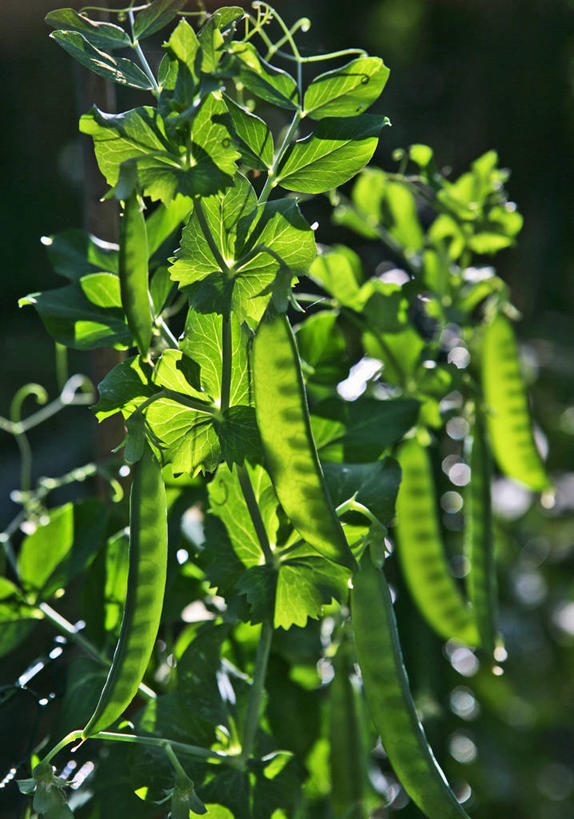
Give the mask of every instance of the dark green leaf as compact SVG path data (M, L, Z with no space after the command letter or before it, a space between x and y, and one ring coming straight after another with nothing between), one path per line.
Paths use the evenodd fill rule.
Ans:
M106 22L94 21L72 9L65 8L51 11L45 16L45 22L54 28L62 29L79 32L96 48L105 49L125 48L131 46L131 40L127 32L119 26Z
M363 397L349 403L336 398L330 398L317 405L314 409L314 414L327 419L342 422L345 426L345 432L337 436L331 443L338 441L343 443L346 461L353 463L367 463L380 456L385 449L399 441L416 422L419 409L419 402L413 399L396 399L381 401L367 397Z
M148 7L138 12L135 16L133 28L134 39L139 40L148 37L155 33L172 21L179 10L183 8L188 0L153 0Z
M401 477L400 467L394 459L386 457L381 461L362 464L324 463L324 473L334 504L339 505L355 495L357 501L370 509L383 525L389 525L395 513L395 504Z
M308 367L306 372L307 380L314 384L327 385L334 385L345 378L348 372L349 364L345 340L337 324L338 318L338 312L323 310L309 317L300 325L296 329L297 344L300 356Z
M230 468L234 464L243 464L247 459L251 464L262 460L263 454L254 408L250 406L234 405L224 412L223 420L216 424L216 431L221 445L222 457Z
M55 235L43 237L41 242L46 248L51 265L56 272L72 281L79 280L84 274L105 271L117 273L118 267L118 245L103 241L81 229L72 229Z
M327 117L352 117L366 110L380 95L387 81L390 72L381 59L372 57L362 57L352 61L341 67L320 75L309 85L305 94L304 105L306 114L317 120Z
M5 578L0 578L0 658L11 651L28 636L41 615L25 604L20 591L12 582Z
M270 103L286 109L296 110L298 99L297 83L290 74L267 63L257 52L254 46L248 42L234 44L233 50L237 63L237 79L254 95Z
M274 151L273 137L268 126L264 121L241 106L226 95L225 99L232 118L233 126L242 161L250 168L261 170L268 170L273 163Z
M150 80L142 70L133 61L123 58L116 58L96 48L80 33L76 31L55 31L50 35L66 52L83 65L99 75L118 84L149 91L152 87Z
M377 146L381 129L389 122L385 117L367 114L351 118L329 118L321 121L313 133L295 143L288 152L278 172L276 183L289 190L298 191L305 193L320 193L336 188L353 177L371 158Z
M75 504L70 503L49 511L49 523L39 526L35 532L24 539L18 561L20 578L24 587L28 590L35 593L38 600L47 600L60 588L66 588L69 582L86 567L102 544L107 524L108 510L102 501L92 499Z
M62 288L29 295L19 300L19 306L33 305L38 312L48 332L58 341L66 346L78 349L92 349L103 346L110 346L120 350L133 345L131 334L124 318L121 302L119 279L115 274L101 272L84 275L75 283Z
M187 197L179 195L167 204L160 204L146 220L146 227L148 242L148 248L150 256L154 254L171 235L182 223L186 222L192 210L192 201Z

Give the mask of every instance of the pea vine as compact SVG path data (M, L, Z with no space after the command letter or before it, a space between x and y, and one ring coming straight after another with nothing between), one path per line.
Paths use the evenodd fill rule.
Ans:
M66 285L21 298L35 308L56 345L59 394L50 404L44 388L32 383L19 390L0 429L15 438L22 461L20 487L11 497L22 508L0 536L8 570L0 582L1 654L14 650L42 620L78 649L52 728L14 768L32 768L18 785L40 817L89 816L96 810L139 816L289 817L366 816L396 798L396 781L428 817L465 816L459 771L451 789L429 746L411 695L387 580L396 583L395 546L408 592L428 624L441 638L465 645L496 673L504 651L498 630L490 500L491 452L500 470L536 492L553 491L535 443L511 319L517 318L506 286L486 260L513 244L523 220L503 188L508 177L491 150L454 181L442 173L429 147L418 143L396 153L397 172L369 166L389 118L373 111L390 75L382 59L355 48L310 55L301 43L312 22L305 17L290 25L268 4L189 11L185 0L156 0L115 9L60 9L47 14L53 40L84 67L146 101L118 114L93 108L81 117L79 130L91 138L99 167L121 211L118 245L78 229L45 238L49 259ZM106 462L35 480L28 431L67 407L95 403L95 391L84 375L68 378L65 348L88 351L104 346L126 353L101 381L93 411L99 422L121 413L126 435ZM441 451L450 463L437 488L465 505L464 544L457 542L458 508L440 525L433 463ZM49 506L49 493L101 476L112 496ZM451 572L445 544L465 553L467 571L464 585ZM345 244L320 243L326 204ZM82 584L87 597L83 623L68 620L60 610L75 609ZM29 396L44 406L24 419L21 408ZM121 483L132 472L129 509Z

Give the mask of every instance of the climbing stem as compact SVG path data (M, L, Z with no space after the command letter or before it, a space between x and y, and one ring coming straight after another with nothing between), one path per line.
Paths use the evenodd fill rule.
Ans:
M263 622L257 651L255 667L244 732L241 755L241 759L244 764L251 758L257 730L259 724L261 707L265 688L265 682L273 632L272 620L268 619Z

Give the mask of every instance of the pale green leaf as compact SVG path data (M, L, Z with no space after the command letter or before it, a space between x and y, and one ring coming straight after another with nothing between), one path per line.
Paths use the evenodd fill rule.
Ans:
M362 112L375 102L384 88L390 72L380 58L366 57L353 60L341 67L320 75L314 79L307 89L304 100L305 113L317 120L327 117L352 117Z

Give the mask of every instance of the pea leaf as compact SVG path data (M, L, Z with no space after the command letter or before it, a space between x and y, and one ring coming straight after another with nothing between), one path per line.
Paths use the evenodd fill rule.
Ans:
M357 254L349 248L342 245L335 245L328 249L322 248L309 269L309 276L321 284L321 286L341 304L353 308L357 305L357 299L363 275L361 261Z
M137 356L121 362L113 367L98 386L99 400L93 409L97 418L101 421L119 411L127 417L145 400L157 391L151 380L151 368Z
M174 18L179 10L184 7L186 0L154 0L147 7L137 13L134 19L133 32L135 40L140 40L152 35L170 23Z
M81 229L72 229L54 235L42 237L42 242L46 248L49 260L55 272L72 281L76 281L86 274L104 271L117 273L118 267L118 244L106 242Z
M389 120L385 117L367 114L363 114L352 118L328 118L320 121L315 131L306 137L294 143L278 171L276 183L289 190L307 193L321 193L338 187L354 176L371 158L377 146L381 129Z
M320 457L325 457L325 448L338 442L342 443L346 461L353 463L368 463L379 457L386 448L399 441L416 422L419 409L419 402L413 399L401 398L382 401L368 397L359 398L351 403L333 397L319 403L314 409L314 416L342 423L345 431L337 426L332 427L334 436L329 442L325 441Z
M35 532L23 540L18 562L20 578L25 589L35 594L37 600L47 600L61 587L65 588L72 579L85 568L102 544L107 524L108 512L104 502L94 499L75 504L69 503L50 511L48 524L39 526Z
M370 509L383 525L388 525L394 517L396 499L400 483L401 473L398 463L392 458L387 457L380 461L362 464L324 463L324 473L334 504L337 505L354 496L358 502Z
M108 22L94 21L72 9L65 8L51 11L44 18L46 23L54 28L63 29L67 31L75 31L81 33L89 43L97 48L105 49L125 48L131 46L131 40L126 31L119 26Z
M341 67L320 75L309 85L305 94L304 105L306 114L317 120L327 117L354 117L370 106L380 95L387 81L390 72L380 58L367 57L353 60Z
M247 460L252 463L263 460L263 451L255 414L254 408L250 406L234 405L224 412L222 421L216 422L216 431L221 445L222 455L226 463L231 467L234 463L242 464Z
M326 560L319 556L307 555L298 558L294 557L282 563L278 573L275 604L274 627L288 629L293 625L303 627L307 624L308 618L320 618L323 613L323 605L331 603L333 598L342 601L347 595L349 572L343 567Z
M167 204L160 203L146 220L146 229L149 253L151 257L185 220L186 221L192 210L192 201L187 197L179 195Z
M222 330L223 320L221 315L215 312L205 313L190 308L186 321L184 336L180 346L183 352L199 366L199 376L202 388L214 402L220 401L222 381ZM233 312L231 316L232 357L230 395L230 405L251 404L251 397L249 374L249 364L247 355L248 333L239 323Z
M43 292L33 293L19 300L19 306L33 305L39 314L48 332L60 343L72 348L85 350L105 346L123 349L132 346L133 341L122 310L119 279L112 273L101 272L83 275L75 282L65 287Z
M253 94L263 100L280 107L292 110L296 110L298 99L297 83L290 74L267 63L258 53L253 45L247 41L242 43L234 43L231 50L236 60L237 79Z
M202 72L209 73L215 71L224 52L226 44L235 31L235 24L244 14L244 10L236 5L215 10L201 29L198 35L202 51Z
M153 86L146 74L132 61L125 58L116 58L92 45L80 31L55 31L49 35L69 54L80 63L95 73L118 84L144 90L150 90Z
M264 121L241 106L226 96L225 100L232 119L234 133L242 161L250 168L261 170L266 170L270 168L273 162L274 150L273 138L270 129Z
M308 369L306 373L308 384L332 386L346 377L349 367L349 362L345 340L337 324L338 318L338 312L323 310L307 318L296 330L297 344L300 356L306 364Z
M184 128L181 140L172 133L168 134L162 116L152 107L135 108L118 115L105 114L95 107L80 119L80 130L93 138L98 164L109 185L113 187L118 182L120 165L131 158L135 161L141 186L145 194L154 200L159 199L167 203L180 193L189 196L208 196L229 185L235 169L235 161L240 157L233 144L229 130L227 109L222 99L210 93L194 113L193 121ZM189 174L190 166L195 170Z

